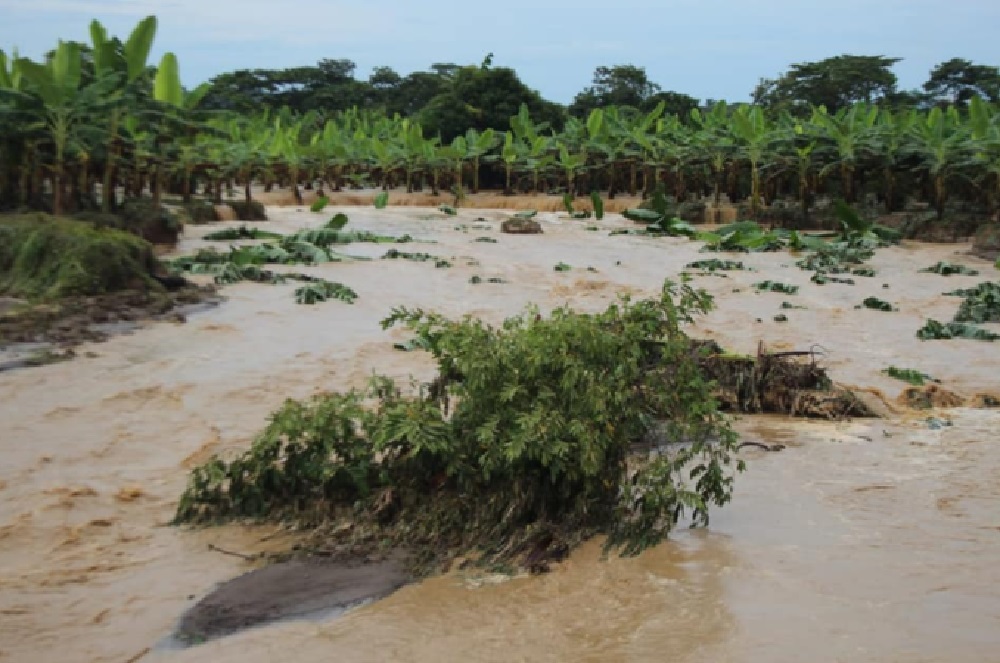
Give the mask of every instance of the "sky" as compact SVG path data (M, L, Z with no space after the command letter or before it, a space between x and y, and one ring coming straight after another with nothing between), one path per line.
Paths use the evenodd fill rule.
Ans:
M632 64L645 67L650 79L663 87L699 98L747 101L759 78L779 76L791 63L813 61L840 54L883 55L905 58L894 67L902 90L920 87L935 64L957 56L981 64L1000 65L1000 2L993 0L847 0L816 2L809 0L504 0L500 2L421 0L0 0L0 49L38 58L61 38L89 42L88 22L97 17L111 33L124 39L140 18L155 13L160 23L150 62L157 62L164 51L177 53L184 85L190 87L228 70L311 65L324 58L354 60L357 78L366 79L374 66L388 65L403 75L438 62L478 64L492 51L494 66L512 66L526 83L551 100L566 103L591 82L594 69L601 65Z

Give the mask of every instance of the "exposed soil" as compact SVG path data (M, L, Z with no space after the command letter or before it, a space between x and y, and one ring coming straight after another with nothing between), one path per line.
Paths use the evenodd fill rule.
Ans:
M189 285L173 291L131 290L86 297L68 297L57 302L32 304L23 300L4 298L0 301L0 371L38 365L72 357L72 348L82 343L103 341L113 334L131 330L141 321L163 320L181 323L186 322L186 314L202 306L212 306L221 301L214 287Z
M360 560L335 562L312 558L273 564L250 572L224 583L197 603L181 620L175 637L183 643L195 644L258 625L291 618L300 618L345 610L365 602L385 597L406 583L410 579L398 558L368 562Z

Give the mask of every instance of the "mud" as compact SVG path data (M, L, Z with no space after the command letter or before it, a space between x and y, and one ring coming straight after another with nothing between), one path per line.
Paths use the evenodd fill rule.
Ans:
M342 612L359 604L387 596L407 582L408 577L399 561L345 562L328 562L313 559L276 563L248 573L225 583L201 600L181 618L175 637L181 643L196 644L254 626L282 620Z
M227 457L246 447L282 400L365 384L373 369L402 381L429 378L434 366L423 353L393 351L406 332L381 330L378 323L397 305L499 321L533 301L545 311L565 303L582 310L603 310L620 292L651 297L690 262L709 257L686 239L607 235L630 224L616 215L578 223L540 210L543 236L500 235L499 224L509 213L461 210L457 218L397 207L346 209L353 228L438 242L425 250L451 260L451 270L408 261L349 262L308 267L315 275L348 284L360 294L356 304L295 305L290 286L243 283L223 288L226 302L180 325L153 321L134 333L78 345L75 360L0 375L0 661L231 661L650 660L703 661L992 661L1000 644L1000 568L997 564L999 479L998 409L912 410L896 402L907 385L880 373L889 364L924 371L962 399L997 393L1000 355L991 344L965 340L921 342L914 333L928 318L952 319L958 303L941 292L992 280L992 264L966 255L970 244L910 244L878 251L870 263L878 275L854 286L813 284L788 253L740 255L756 272L731 272L728 279L696 277L717 299L718 308L690 331L735 353L755 354L761 339L775 352L821 347L830 378L883 403L888 420L809 422L771 416L742 417L738 424L750 440L787 446L780 454L744 448L750 470L737 479L733 503L714 513L708 531L679 531L672 540L634 559L602 559L599 541L591 542L545 576L508 579L458 570L399 590L384 599L333 618L268 624L182 651L156 648L188 610L221 583L255 569L256 562L213 551L209 546L251 556L288 550L298 536L277 526L187 530L168 526L190 469L217 453ZM330 207L322 213L270 208L268 228L282 233L322 224L340 208ZM752 284L765 278L801 286L793 302L807 309L782 311L787 294L753 292ZM980 271L981 277L923 275L919 270L940 260L961 262ZM187 228L178 250L186 254L209 244L198 238L223 224ZM868 295L888 299L900 310L890 315L853 308ZM386 247L356 244L344 252L378 258ZM498 288L467 283L472 275L505 279ZM928 415L952 423L932 430ZM559 261L575 266L566 273L552 270ZM472 241L483 234L498 239L496 244ZM771 322L780 310L789 322Z
M173 292L129 291L86 297L69 297L52 303L32 304L28 302L0 305L0 372L52 363L44 358L68 359L75 356L74 348L86 342L101 342L116 334L132 332L145 322L158 321L184 323L189 315L217 305L221 300L213 286L188 286Z

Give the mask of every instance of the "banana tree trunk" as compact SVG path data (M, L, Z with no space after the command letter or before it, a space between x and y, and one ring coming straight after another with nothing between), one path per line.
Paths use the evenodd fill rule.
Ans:
M472 193L476 195L479 191L479 184L480 180L479 176L480 164L480 160L479 156L476 156L473 161L473 182Z
M947 193L945 187L945 177L941 174L939 174L934 177L934 188L935 206L937 214L937 220L942 221L944 217Z
M611 200L615 198L616 191L615 184L615 166L614 161L610 161L608 167L608 199Z
M102 212L109 213L116 206L114 180L114 172L119 148L117 135L121 109L115 107L112 111L110 121L105 166L101 194L102 199L101 204Z
M760 181L759 169L756 161L751 161L751 213L754 219L758 218L761 208Z

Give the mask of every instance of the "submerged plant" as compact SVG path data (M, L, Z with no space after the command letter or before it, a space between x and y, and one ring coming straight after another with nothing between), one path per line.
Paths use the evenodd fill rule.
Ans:
M862 305L864 308L881 311L892 312L898 310L890 304L890 303L875 297L868 297L863 300Z
M975 276L979 274L978 271L967 267L963 265L950 263L944 261L940 261L930 267L920 270L922 273L934 273L945 276L954 275L960 275Z
M792 295L796 294L799 290L799 286L785 284L768 280L767 280L753 284L753 287L758 291L764 291L777 292Z
M923 340L951 339L960 338L988 341L994 341L1000 339L1000 334L996 334L970 324L962 322L956 322L942 323L936 320L930 319L922 328L917 331L917 337Z
M358 296L354 290L342 284L321 279L300 287L295 290L296 303L310 305L332 299L336 299L352 305Z
M711 272L718 270L725 271L746 270L744 263L738 261L734 261L715 259L706 259L687 263L685 267L689 269L699 269Z
M882 373L895 379L903 381L915 386L922 386L927 381L935 381L932 377L922 372L913 369L899 368L894 366L890 366L883 370Z

